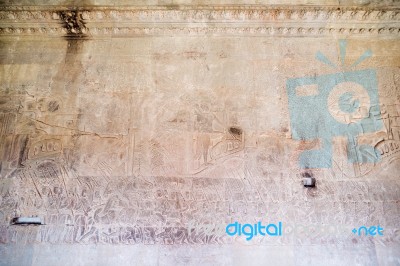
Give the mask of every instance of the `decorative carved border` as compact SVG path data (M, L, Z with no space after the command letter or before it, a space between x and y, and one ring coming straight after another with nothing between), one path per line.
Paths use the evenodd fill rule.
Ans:
M337 7L275 6L271 7L261 6L191 6L162 7L162 6L148 8L144 7L129 7L125 8L107 7L76 7L72 8L64 7L0 7L0 35L38 35L80 37L132 36L155 35L252 35L307 36L344 35L369 36L374 35L387 35L398 37L400 32L400 8L383 8Z

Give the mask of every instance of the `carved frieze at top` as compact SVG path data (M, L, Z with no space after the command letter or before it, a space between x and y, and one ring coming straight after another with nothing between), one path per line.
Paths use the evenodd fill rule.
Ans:
M381 8L325 6L321 7L299 6L225 6L188 6L126 7L122 8L110 7L0 7L0 35L21 35L82 36L86 37L152 35L187 34L197 35L202 34L225 35L294 35L357 35L366 36L378 34L396 36L400 35L400 8L394 7Z

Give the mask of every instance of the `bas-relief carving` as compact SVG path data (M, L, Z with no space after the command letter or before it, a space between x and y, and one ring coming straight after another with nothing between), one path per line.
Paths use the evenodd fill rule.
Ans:
M8 144L6 137L1 143L9 147L2 162L5 169L16 169L3 178L13 180L11 187L2 192L3 242L95 243L123 244L144 243L150 244L231 243L231 239L222 236L199 232L188 232L187 225L192 218L199 222L228 222L235 219L251 220L267 215L271 218L313 223L332 221L349 224L365 220L365 216L357 214L355 210L359 203L364 203L362 211L369 213L367 222L381 222L384 216L386 224L395 226L398 222L395 218L399 211L394 203L398 198L398 183L388 182L384 189L378 189L376 184L361 180L336 182L334 178L327 180L322 179L315 191L303 190L300 185L300 176L289 170L283 171L284 165L291 165L291 153L297 144L280 136L261 135L257 137L256 148L245 148L244 133L238 124L235 112L218 112L206 103L198 103L189 114L179 115L170 122L179 124L187 118L191 123L193 130L187 139L174 138L177 144L184 140L190 155L205 169L214 167L235 156L235 144L229 145L229 141L239 143L236 147L246 154L238 159L245 162L234 165L240 168L227 168L227 178L205 176L204 178L188 177L196 168L184 169L180 177L165 177L166 158L174 155L164 149L176 145L162 146L157 138L149 139L139 130L133 131L133 156L145 157L129 163L134 168L141 164L145 170L139 169L138 176L125 175L125 164L128 164L125 145L131 142L129 135L113 138L89 135L71 136L67 126L64 135L52 135L40 133L22 135L14 133L16 115L3 114L2 135L8 137L12 143ZM6 225L11 217L19 214L33 214L45 217L47 227L23 230ZM27 101L22 109L33 110L39 119L45 113L50 114L62 109L56 100L40 100L33 102ZM395 151L397 137L389 132L378 145L378 149L383 145L382 153ZM332 209L341 210L333 214L327 211L322 214L316 205L304 204L305 199L332 205ZM227 143L221 153L213 153L212 139L218 144ZM309 243L296 239L290 239L267 244ZM381 108L392 115L381 119L394 118L398 116L396 108ZM397 123L391 121L384 124L388 133ZM137 144L135 139L138 135L143 137ZM395 208L384 208L382 202ZM345 239L334 239L338 241L349 244ZM322 237L311 242L324 241ZM68 145L72 152L64 151ZM41 127L33 124L31 128ZM162 176L153 177L151 173ZM93 177L84 177L89 173ZM305 206L307 211L301 211Z
M29 240L35 242L55 242L60 243L64 241L63 234L73 234L72 242L83 243L89 241L93 243L122 243L120 236L129 232L129 228L145 232L159 232L151 237L154 243L160 241L159 236L165 230L179 231L187 235L188 223L193 220L197 223L224 223L231 219L253 219L264 216L263 210L267 209L271 219L284 217L288 222L292 219L300 223L318 224L325 221L334 221L347 225L352 224L357 218L366 219L363 215L355 212L361 202L365 205L358 208L368 212L371 222L382 221L381 215L392 220L386 221L387 227L393 222L393 227L398 221L393 219L399 211L394 208L385 207L379 200L386 198L385 202L394 207L397 187L388 182L384 189L376 189L376 184L368 182L360 183L343 182L339 187L342 194L331 194L332 198L325 202L324 196L328 191L322 186L333 186L335 181L321 186L322 205L331 204L336 213L328 212L321 214L315 204L305 204L304 199L307 195L289 191L287 196L272 193L284 190L295 182L281 182L291 178L283 177L278 184L266 185L259 187L260 197L248 198L246 194L258 195L258 191L251 191L252 187L237 179L216 180L207 178L161 178L132 179L135 181L127 181L123 178L114 177L110 182L96 177L81 177L63 180L64 173L51 162L47 162L17 173L16 178L20 179L18 190L27 190L29 197L13 198L18 191L10 189L3 197L2 210L28 213L34 209L36 214L43 215L47 225L39 229L41 240ZM100 241L98 235L111 233L111 230L117 232L116 240L112 240L106 236ZM3 225L13 232L18 232L18 228ZM294 203L297 208L291 209L286 205ZM354 190L362 193L354 197ZM193 233L202 234L195 229ZM68 186L66 192L64 180ZM232 196L226 197L226 191ZM317 200L319 195L312 195ZM226 237L219 235L222 240ZM178 244L179 240L172 242ZM52 237L53 241L46 238ZM54 230L60 232L48 232ZM199 243L192 239L193 243Z
M399 244L398 228L400 221L398 168L399 164L399 99L380 97L380 116L384 130L365 137L366 143L373 143L381 156L381 160L374 163L349 163L347 159L346 140L339 137L332 140L333 162L331 169L307 169L319 180L315 189L302 188L301 182L304 172L297 165L301 152L320 147L318 142L297 141L290 138L289 114L281 115L280 130L266 130L270 124L261 120L266 116L274 116L274 107L267 115L263 106L268 103L269 87L256 86L255 97L262 96L267 102L253 104L247 93L254 86L222 89L211 83L211 88L204 88L200 81L193 87L175 86L171 77L180 79L174 72L153 73L147 69L168 67L170 58L148 56L157 62L145 67L135 58L111 60L105 65L104 58L96 62L96 54L85 55L94 45L99 52L107 53L110 46L101 41L82 41L82 44L71 42L65 65L58 66L59 70L52 73L54 81L45 89L36 87L35 78L30 79L28 91L24 83L7 90L1 87L0 114L0 185L0 242L7 244L51 243L129 245L248 244L242 238L229 238L217 228L205 226L209 224L224 225L233 221L253 222L260 220L280 220L299 224L314 225L335 223L350 227L359 224L385 224L385 236L378 240L354 238L350 231L337 235L327 235L320 232L309 235L287 235L277 239L257 239L250 245L306 246L331 244L348 248L357 245L365 248L365 254L373 253L374 245L390 246ZM9 225L10 219L17 215L37 215L44 218L46 225L38 227L18 227ZM188 51L176 54L178 60L203 60L208 51L200 53L183 45ZM286 77L281 74L275 83L284 87ZM394 80L387 89L396 95ZM225 57L206 59L216 61L232 55L225 51ZM285 100L283 88L278 94ZM135 41L129 40L127 47L134 45ZM198 66L187 62L184 67ZM277 56L279 60L293 60ZM278 104L288 106L283 100Z

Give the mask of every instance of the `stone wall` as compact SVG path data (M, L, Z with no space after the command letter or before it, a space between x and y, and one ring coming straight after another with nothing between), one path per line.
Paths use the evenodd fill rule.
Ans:
M294 5L287 1L239 2L221 1L218 5L207 2L176 1L154 2L101 1L77 3L73 1L37 1L4 2L0 8L0 265L7 265L384 265L400 265L400 91L400 5L395 1L298 1ZM227 224L235 223L282 223L282 236L230 236L224 231ZM38 226L10 225L13 217L39 216L45 224ZM359 227L379 226L385 229L383 235L365 235ZM301 180L308 177L316 178L316 187L305 188Z

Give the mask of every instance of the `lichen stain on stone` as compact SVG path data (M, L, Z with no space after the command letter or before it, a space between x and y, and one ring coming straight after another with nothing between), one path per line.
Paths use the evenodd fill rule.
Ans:
M236 127L230 127L229 130L230 133L236 135L241 136L242 134L242 130L240 128Z
M81 11L77 10L64 10L62 11L58 11L57 13L64 26L65 30L66 28L67 33L64 37L68 39L73 39L77 38L84 39L88 38L88 34L87 36L88 31L87 27L84 25L86 24L82 16L82 15Z

